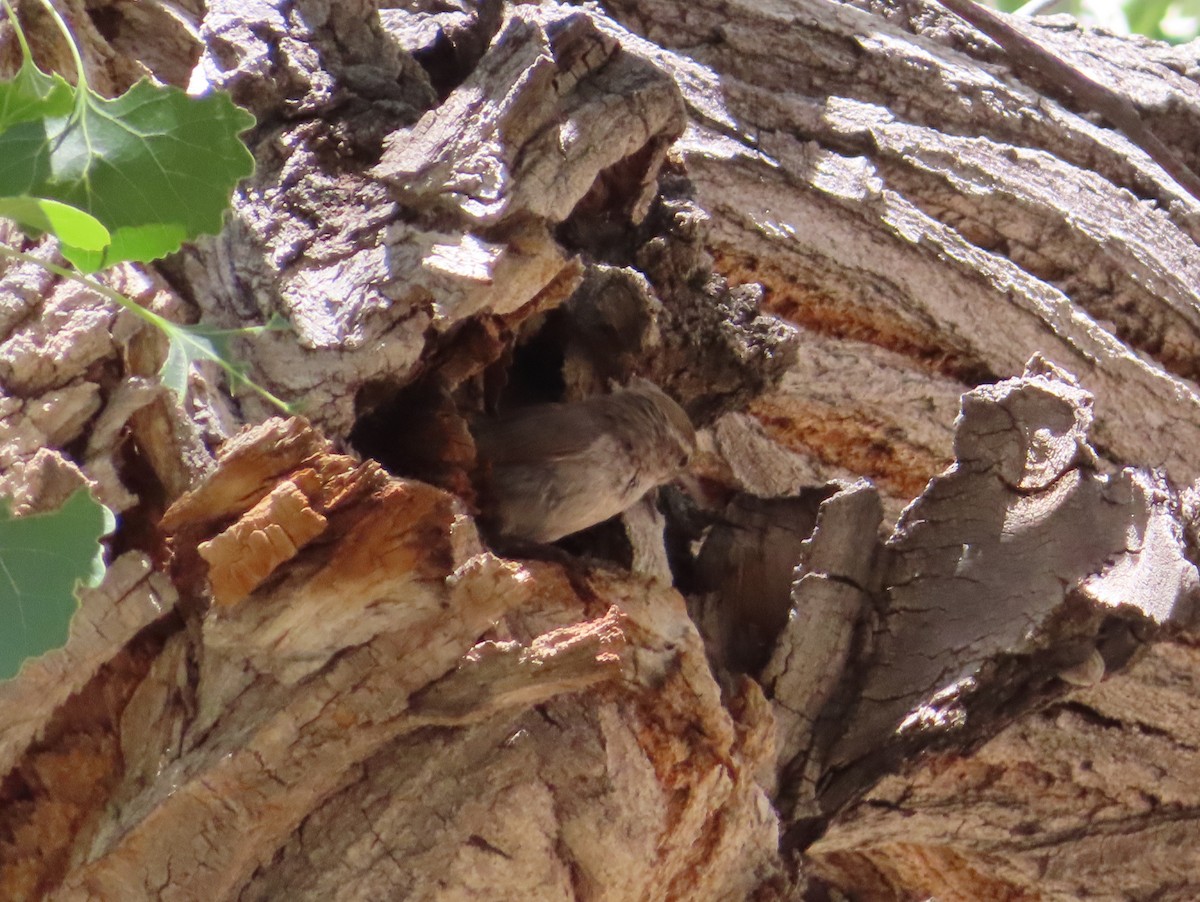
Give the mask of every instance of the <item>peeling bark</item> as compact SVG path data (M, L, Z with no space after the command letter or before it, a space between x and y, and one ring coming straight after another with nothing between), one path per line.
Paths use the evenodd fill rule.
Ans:
M241 343L253 379L305 405L305 418L284 419L201 371L182 405L156 381L164 342L107 302L25 263L0 270L0 488L24 512L50 509L84 483L123 516L105 583L84 595L67 643L0 685L0 896L6 899L809 899L1194 899L1198 891L1195 734L1200 317L1198 203L1131 134L940 7L919 2L617 0L601 5L235 3L65 5L100 86L117 91L146 71L167 82L224 88L255 114L256 174L239 188L226 231L153 268L120 267L110 283L161 314L233 328L284 313L295 329ZM487 502L469 422L532 403L586 398L647 377L684 405L700 435L687 476L622 514L546 548L489 549L475 528ZM1193 170L1200 90L1188 51L1087 31L1059 16L1012 25L1108 89ZM34 46L50 62L59 50L27 9ZM0 239L50 259L55 250L5 230Z

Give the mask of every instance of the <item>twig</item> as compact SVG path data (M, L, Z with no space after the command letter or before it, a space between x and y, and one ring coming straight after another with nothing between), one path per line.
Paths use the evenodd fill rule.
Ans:
M1125 97L1094 80L1010 24L997 14L970 0L938 0L941 4L998 43L1015 65L1030 70L1041 76L1051 85L1062 87L1079 103L1099 113L1142 150L1188 193L1200 201L1200 177L1146 125L1133 104Z

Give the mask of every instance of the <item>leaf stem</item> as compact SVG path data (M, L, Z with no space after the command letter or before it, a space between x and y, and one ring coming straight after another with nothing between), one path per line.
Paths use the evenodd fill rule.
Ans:
M88 84L82 58L75 40L67 24L50 0L42 0L42 4L53 20L67 42L76 72L77 107L81 105L78 98L86 98Z
M13 29L21 49L23 61L32 61L32 53L14 10L8 0L0 0L0 4L6 13L9 20L12 24Z
M84 286L119 305L170 336L184 327L154 313L130 298L94 279L76 271L0 244L0 257L18 260L39 266L60 277ZM244 377L235 366L217 354L208 358L221 367L233 380L243 382L265 399L287 413L293 412L293 406L281 399L264 387Z

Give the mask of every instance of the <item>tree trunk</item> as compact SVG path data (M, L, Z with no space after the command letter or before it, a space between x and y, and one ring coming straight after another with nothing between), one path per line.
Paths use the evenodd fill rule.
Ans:
M140 4L74 1L67 9L99 86L118 92L145 71L164 81L225 89L255 114L256 174L239 189L226 230L152 269L115 271L112 284L164 314L237 328L282 312L293 326L236 345L254 380L305 407L290 420L203 371L182 406L156 382L163 341L77 286L23 265L0 271L3 488L24 510L49 509L85 481L121 518L105 583L84 595L66 646L27 664L0 697L0 898L73 900L536 899L1191 900L1200 896L1200 786L1196 539L1200 463L1200 201L1188 191L1200 121L1196 62L1186 49L1083 30L1066 17L1006 21L1103 90L1069 93L1044 58L995 43L936 4L770 0L617 0L597 5L407 2ZM685 406L700 434L688 473L623 514L545 550L490 544L470 423L529 403L594 396L637 375L653 380Z

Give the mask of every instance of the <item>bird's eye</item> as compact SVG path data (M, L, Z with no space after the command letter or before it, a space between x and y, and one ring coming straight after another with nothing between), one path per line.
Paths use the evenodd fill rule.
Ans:
M682 469L686 468L689 463L690 459L690 454L685 451L681 453L678 463L678 467Z

